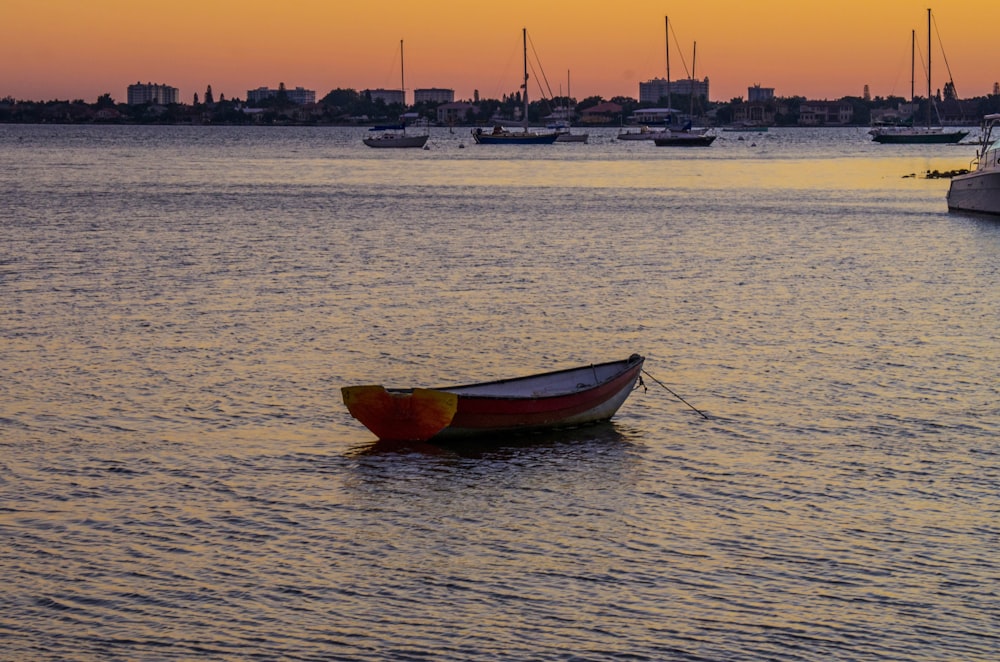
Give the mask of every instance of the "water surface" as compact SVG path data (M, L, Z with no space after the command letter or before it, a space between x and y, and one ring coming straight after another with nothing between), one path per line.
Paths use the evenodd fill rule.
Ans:
M946 212L947 182L906 175L965 167L975 147L873 146L861 129L772 130L766 134L724 134L707 150L679 150L614 140L615 130L593 130L590 144L503 148L473 145L465 131L434 130L427 150L368 150L361 129L304 128L1 126L0 403L1 658L65 660L280 659L993 660L1000 635L997 593L1000 494L998 340L1000 223ZM644 353L649 375L609 425L459 448L384 447L348 415L338 389L355 383L438 387L627 357ZM664 383L711 417L705 421L649 377Z

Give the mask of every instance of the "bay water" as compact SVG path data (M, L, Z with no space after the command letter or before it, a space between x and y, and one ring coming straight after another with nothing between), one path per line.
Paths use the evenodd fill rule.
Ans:
M432 129L427 150L373 150L362 145L363 128L0 125L0 660L994 660L1000 650L1000 260L1000 221L946 211L947 180L922 177L928 171L968 167L976 147L873 145L863 129L778 129L752 134L722 132L710 148L669 148L615 140L616 129L591 129L590 143L511 148L473 145L467 129ZM439 386L508 377L625 358L634 352L647 357L643 382L608 425L451 447L381 444L345 410L339 391L345 385Z

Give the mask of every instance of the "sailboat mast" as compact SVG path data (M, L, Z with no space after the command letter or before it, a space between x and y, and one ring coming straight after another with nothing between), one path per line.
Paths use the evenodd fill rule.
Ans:
M666 37L665 41L666 47L666 70L668 113L672 105L671 98L670 66L669 47L669 25L668 16L665 16L665 33Z
M931 89L932 85L931 70L931 9L929 7L927 11L928 18L927 23L927 48L928 52L927 61L927 123L928 129L931 125L931 120L932 116L931 111Z
M911 30L911 103L915 103L915 30Z
M572 106L571 93L570 70L567 70L567 86L566 109L566 119L567 123L572 120L572 116L576 112L570 110Z
M403 105L405 110L406 103L405 80L404 68L403 55L403 41L401 38L400 43L401 71L401 89L403 96Z
M523 58L524 64L523 93L523 125L525 133L527 133L528 123L528 81L527 58L526 27L522 29L523 43Z
M694 103L694 99L695 95L694 91L695 71L696 49L696 40L693 44L692 66L691 75L690 96L690 107L689 114L691 119L693 119Z

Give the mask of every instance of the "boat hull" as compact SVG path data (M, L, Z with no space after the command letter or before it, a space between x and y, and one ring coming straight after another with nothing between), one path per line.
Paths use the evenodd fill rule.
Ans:
M645 359L637 354L625 360L594 365L513 379L435 389L392 390L377 386L347 387L343 389L344 400L351 414L383 441L405 441L409 442L442 441L572 427L609 420L633 391Z
M362 421L379 439L399 441L419 441L431 438L449 424L457 411L457 396L450 393L428 389L415 389L407 393L395 393L388 391L381 385L366 385L342 388L342 395L345 403L354 417Z
M947 202L949 210L973 212L1000 215L1000 140L995 140L996 129L1000 124L1000 114L989 114L984 116L980 146L976 153L975 168L972 172L953 176L947 196Z
M367 138L363 139L364 144L373 148L423 148L429 137L428 135L416 136L396 136L388 135L372 138Z
M588 143L589 134L585 133L581 134L576 134L565 132L560 132L557 137L556 142L565 143Z
M960 142L969 133L965 131L941 132L929 131L917 131L915 132L876 132L872 134L873 141L882 144L952 144Z
M709 146L713 143L716 137L711 135L676 135L654 139L655 146L703 147Z
M659 137L665 136L668 132L664 131L641 131L631 132L627 131L618 134L616 139L626 141L634 141L653 140Z
M991 170L959 175L952 178L947 196L947 203L950 210L982 213L1000 215L1000 170Z
M518 133L508 132L496 134L477 131L472 131L473 140L478 144L489 145L520 145L553 144L557 139L559 134L554 133L548 134Z

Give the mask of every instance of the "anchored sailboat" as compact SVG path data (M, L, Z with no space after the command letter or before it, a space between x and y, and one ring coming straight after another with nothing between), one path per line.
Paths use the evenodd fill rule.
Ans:
M423 148L430 135L406 135L405 121L395 125L377 125L369 130L373 132L381 132L379 135L363 139L364 144L373 148ZM403 102L405 107L405 78L403 62L403 40L400 40L400 49L401 89L403 93Z
M875 128L870 131L873 141L884 144L947 144L959 142L967 135L969 131L956 130L948 131L940 127L932 127L932 89L931 66L931 9L927 8L927 94L926 127L913 126L909 127L881 127ZM911 45L911 69L915 60L914 50ZM911 86L911 101L913 101L914 94Z
M670 70L670 29L669 17L665 15L666 95L667 102L666 117L666 127L661 129L654 129L644 126L639 131L623 131L618 134L617 139L622 140L650 140L661 146L683 145L688 146L709 146L716 137L707 135L708 129L704 128L692 129L690 119L680 128L673 128L673 119L676 111L672 106L672 84ZM691 116L694 110L694 73L692 65L690 94L691 102Z
M527 41L526 28L522 29L524 56L524 70L522 88L523 110L522 121L523 131L511 131L498 124L490 131L485 131L481 128L472 129L473 140L478 144L492 145L501 144L553 144L557 139L559 134L555 132L547 133L532 133L528 131L528 77L527 54Z
M586 143L589 137L589 133L574 133L570 130L569 117L572 113L572 108L567 106L567 118L565 122L558 123L554 126L551 125L547 128L554 128L558 134L556 142ZM566 103L569 104L572 98L570 84L570 72L567 70L567 90Z

